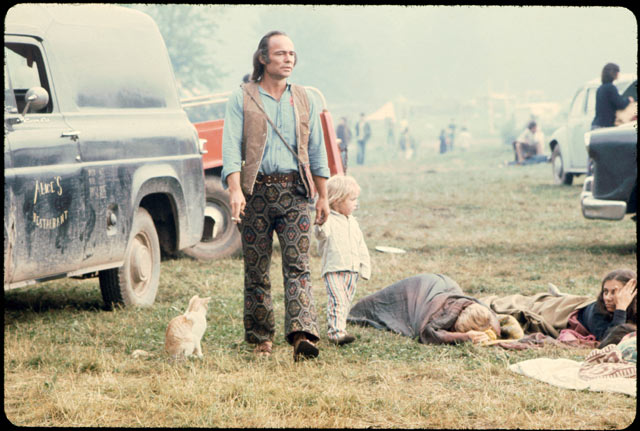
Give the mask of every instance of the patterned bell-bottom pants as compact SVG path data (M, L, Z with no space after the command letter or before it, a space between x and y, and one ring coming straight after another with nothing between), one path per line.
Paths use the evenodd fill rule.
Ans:
M285 308L284 327L286 340L291 344L295 332L304 331L311 341L317 341L319 334L315 307L311 289L309 262L309 254L311 221L307 198L296 193L295 187L299 180L293 183L255 184L254 193L247 197L244 217L239 227L241 231L244 261L244 317L245 341L252 344L273 340L275 332L275 325L269 273L272 252L273 232L277 232L282 254L282 267L285 295Z

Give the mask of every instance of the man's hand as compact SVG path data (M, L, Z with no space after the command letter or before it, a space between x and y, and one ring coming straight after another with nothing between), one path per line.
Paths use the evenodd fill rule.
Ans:
M316 216L314 224L321 225L325 223L328 218L330 210L328 204L327 187L326 185L327 179L323 177L313 175L313 180L317 190L318 194L318 198L316 204Z
M328 199L325 197L319 197L316 203L316 213L315 224L320 225L324 224L327 219L329 214L329 210Z
M231 209L231 219L233 223L237 224L241 222L240 215L244 216L244 211L246 204L245 198L240 186L240 172L235 172L227 175L227 182L229 186L229 197Z
M637 292L636 286L638 281L635 279L631 279L621 288L617 290L615 295L616 309L626 310L636 296Z

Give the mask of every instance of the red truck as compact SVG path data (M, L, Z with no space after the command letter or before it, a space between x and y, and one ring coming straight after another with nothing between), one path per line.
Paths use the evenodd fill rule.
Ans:
M203 166L205 174L206 192L206 202L203 234L200 242L193 247L183 250L189 256L202 260L209 260L229 256L241 251L241 241L239 231L231 221L231 210L229 202L228 191L223 189L221 182L222 160L222 141L224 118L205 121L194 122L200 139L206 141L204 145ZM322 111L320 116L331 176L344 173L341 157L332 117L326 106L326 101L322 93L314 87L305 87L309 91L317 95L322 103ZM214 106L221 107L227 102L230 92L185 98L181 100L183 108L188 112L193 108Z

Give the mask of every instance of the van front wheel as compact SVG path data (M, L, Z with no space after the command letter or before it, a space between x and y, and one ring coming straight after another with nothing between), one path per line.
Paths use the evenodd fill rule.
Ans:
M144 208L139 208L133 220L131 239L126 249L123 267L100 271L99 276L100 286L104 302L107 308L111 309L114 304L123 304L127 306L151 306L154 302L158 290L161 260L159 238L152 217Z

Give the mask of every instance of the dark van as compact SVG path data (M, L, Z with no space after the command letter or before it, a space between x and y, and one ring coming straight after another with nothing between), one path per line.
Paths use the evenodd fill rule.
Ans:
M198 244L203 230L205 196L202 157L198 134L181 107L169 58L164 42L154 21L143 13L127 8L104 4L18 4L9 9L5 17L4 151L4 290L61 277L99 276L100 286L106 304L121 303L146 307L154 302L158 288L162 251L170 253Z

